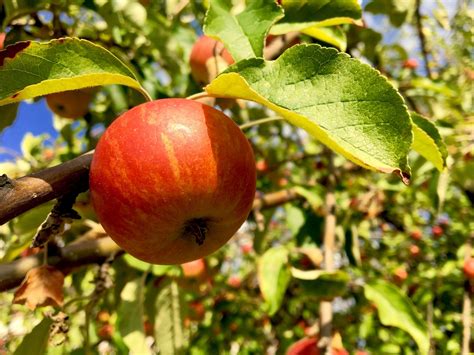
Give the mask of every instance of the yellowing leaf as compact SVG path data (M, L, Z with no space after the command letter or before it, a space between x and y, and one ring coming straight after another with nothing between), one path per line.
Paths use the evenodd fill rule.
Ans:
M86 40L74 38L60 38L45 43L33 42L19 42L6 48L0 52L0 106L57 92L75 90L88 87L112 84L119 84L128 86L141 92L146 97L150 97L141 86L128 67L110 52L105 49Z
M266 61L262 59L250 59L241 61L230 67L215 79L204 89L212 96L239 98L255 101L272 109L292 124L304 129L328 147L363 167L388 173L394 172L401 176L404 182L408 183L410 172L407 161L407 155L410 149L413 137L411 120L402 98L386 79L371 67L333 49L312 45L296 45L286 51L275 61Z
M435 125L427 119L416 113L412 112L411 116L413 123L413 127L414 139L412 148L427 160L433 163L438 170L442 171L446 163L447 152L446 147Z

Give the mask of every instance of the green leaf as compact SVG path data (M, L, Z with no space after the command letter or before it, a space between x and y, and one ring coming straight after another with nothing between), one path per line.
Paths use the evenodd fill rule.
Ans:
M289 122L305 130L330 148L363 167L388 173L394 172L401 176L404 182L408 183L410 172L407 160L413 137L411 120L402 98L386 79L371 67L336 50L314 45L296 45L287 50L276 61L266 61L262 59L250 59L234 64L212 81L205 89L210 95L251 100L266 106L275 111Z
M324 195L324 191L320 185L316 186L311 188L311 189L300 186L297 186L293 187L294 192L306 199L306 200L310 205L311 207L315 212L320 206L321 208L324 202L322 196Z
M74 38L62 38L43 43L27 41L17 43L8 47L0 53L0 106L57 92L75 90L88 87L112 84L119 84L128 86L141 92L145 97L149 96L141 86L128 67L110 52L95 44L86 40Z
M125 254L123 258L126 263L133 268L143 272L149 272L156 276L161 276L166 274L170 271L174 269L179 273L178 267L173 265L157 265L148 263L140 260L134 257L129 254Z
M268 308L269 315L273 315L277 312L281 305L291 277L288 261L288 250L283 247L271 248L263 254L258 263L258 279L261 292Z
M411 112L411 116L413 123L413 127L414 139L412 148L429 161L433 163L438 170L442 171L446 165L447 149L435 125L426 118L414 112Z
M172 280L165 280L161 288L156 301L156 306L157 312L155 320L155 336L156 344L160 352L164 354L178 354L183 353L186 343L186 338L183 325L184 302L176 281Z
M13 124L14 121L17 115L18 108L19 104L15 103L13 104L2 106L0 106L0 132L1 132L7 127Z
M235 61L248 58L263 57L263 51L265 38L270 28L279 18L283 17L282 9L273 1L263 0L248 0L247 5L243 11L236 15L231 12L231 0L211 0L209 9L206 15L204 27L204 31L207 35L218 39L222 41L231 54Z
M380 320L383 325L396 327L407 332L416 342L422 354L427 354L429 349L429 342L427 326L409 298L405 295L396 287L385 281L378 280L367 284L364 287L365 297L376 305Z
M292 268L291 273L294 278L299 280L299 282L304 290L306 295L326 300L330 300L343 295L346 291L350 278L347 273L339 270L334 271L314 270L305 271L300 269Z
M344 53L347 47L347 40L345 32L339 27L333 26L335 27L327 27L313 26L302 30L302 34L303 33L321 41L328 43L334 46Z
M285 11L285 16L271 29L270 33L275 35L288 33L294 31L301 31L316 26L320 27L325 26L331 26L349 23L355 23L357 19L361 19L361 8L357 0L302 0L300 1L282 1L282 5Z
M145 337L143 323L144 322L143 313L144 288L140 277L127 283L120 294L121 302L117 314L119 315L118 322L118 328L123 339L123 341L133 353L142 354L151 354L151 351L145 341Z
M411 18L416 7L415 0L374 0L366 5L364 10L376 14L385 14L389 17L391 24L397 27L401 26L405 21L406 17Z
M48 343L50 327L53 322L50 318L44 318L39 324L35 326L31 332L25 336L23 340L14 353L14 355L43 355L46 351Z

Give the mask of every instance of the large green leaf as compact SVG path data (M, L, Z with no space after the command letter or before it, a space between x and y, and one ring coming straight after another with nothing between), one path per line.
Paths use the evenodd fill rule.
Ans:
M204 31L209 36L214 37L222 41L233 57L237 61L247 58L262 57L263 53L265 38L270 28L277 20L283 16L282 10L274 1L262 0L248 0L247 5L243 11L236 15L232 14L231 0L211 0L209 9L206 15Z
M415 340L422 354L427 354L429 349L429 339L427 326L409 298L405 295L396 287L385 281L380 280L368 283L364 287L365 297L376 305L380 320L383 325L396 327L405 331Z
M402 98L386 79L371 67L336 50L314 45L296 45L286 51L276 61L266 61L262 59L250 59L234 64L215 79L205 89L210 95L246 99L260 103L272 109L291 123L305 130L330 148L363 167L389 173L396 172L407 184L410 174L407 158L413 139L412 124L407 110Z
M46 351L48 343L50 327L53 321L49 318L44 318L39 324L35 326L31 332L25 336L23 340L14 353L14 355L43 355Z
M435 125L426 118L414 112L411 112L411 117L414 125L413 126L414 139L412 148L429 161L433 163L438 170L442 171L446 164L447 150L445 145Z
M121 302L118 311L118 328L122 337L123 341L133 353L146 355L152 352L145 342L143 310L144 290L140 277L127 283L120 294Z
M149 97L128 67L110 52L103 48L86 40L75 38L62 38L43 43L27 41L17 43L8 47L0 52L0 105L4 105L40 96L62 91L74 90L88 87L112 84L119 84L128 86L138 90L146 97Z
M361 8L357 0L312 0L288 1L282 0L282 6L285 11L285 16L271 29L270 33L275 34L284 34L293 31L301 31L313 27L330 26L347 23L353 23L361 17Z
M179 354L183 352L186 344L186 338L183 325L184 303L176 281L171 280L164 281L156 300L156 306L157 312L155 320L155 338L157 346L161 354Z
M291 276L288 260L288 250L283 247L271 248L263 254L258 263L258 276L259 286L268 309L268 313L272 315L276 313L280 307L284 298L285 293L289 283Z
M336 297L341 296L346 292L350 277L346 272L339 270L332 271L318 270L312 270L306 271L294 268L291 269L292 276L298 281L304 290L306 295L326 300L331 300Z

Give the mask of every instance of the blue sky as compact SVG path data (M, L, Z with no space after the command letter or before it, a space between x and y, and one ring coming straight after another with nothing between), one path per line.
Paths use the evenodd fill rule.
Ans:
M16 119L13 125L5 129L0 135L0 161L12 160L14 158L12 153L20 154L22 148L20 148L22 139L26 132L30 132L35 135L46 133L54 138L58 135L57 131L53 128L52 121L52 113L48 108L44 99L42 99L37 102L31 103L22 102L19 107L19 111Z

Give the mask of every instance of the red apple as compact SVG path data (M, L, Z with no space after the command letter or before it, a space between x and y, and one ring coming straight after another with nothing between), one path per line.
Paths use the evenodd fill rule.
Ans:
M108 235L126 251L143 261L159 264L181 264L207 256L221 247L230 239L243 223L251 210L256 190L256 175L254 158L251 146L238 126L227 116L212 107L188 99L162 99L137 106L117 118L105 132L99 141L90 167L90 188L93 205L98 218Z
M6 33L5 32L1 32L3 33L0 33L0 49L1 51L4 47L4 42L6 37Z
M463 271L467 279L474 280L474 257L473 259L472 257L466 260L465 261L463 267Z
M97 334L100 338L105 339L111 339L114 332L114 328L111 324L107 323L106 323L99 327Z
M265 159L261 159L256 162L256 170L260 172L265 172L269 169L268 164Z
M202 259L199 259L182 264L181 266L183 270L183 275L187 278L198 278L205 275L206 270L206 265L204 259L200 258Z
M87 88L89 89L74 90L55 93L46 96L46 102L51 111L60 116L65 118L76 119L82 117L89 112L89 105L93 98L93 89Z
M317 345L318 341L318 339L313 337L309 337L301 339L300 340L292 344L287 350L286 355L320 355L320 352Z
M406 280L408 276L408 274L405 268L401 267L398 267L394 272L394 277L397 282L402 282Z
M417 229L413 230L410 234L410 237L413 239L418 241L422 239L422 234L421 230Z
M249 242L250 243L246 243L242 245L241 246L241 250L244 255L250 254L253 249L253 244Z
M194 45L191 52L190 59L191 74L196 82L203 85L208 83L230 64L235 63L229 52L225 48L222 42L220 42L208 36L201 36Z
M444 231L442 227L437 225L436 225L432 227L432 233L435 238L438 238L442 236Z
M409 250L410 254L412 257L416 257L420 255L421 253L421 251L418 245L412 244L411 246L410 244Z
M408 58L410 59L405 60L403 64L403 67L409 69L416 69L418 67L418 63L417 59L413 58Z
M234 288L239 288L241 285L241 280L239 276L236 276L234 275L230 277L229 278L227 282L228 285Z

